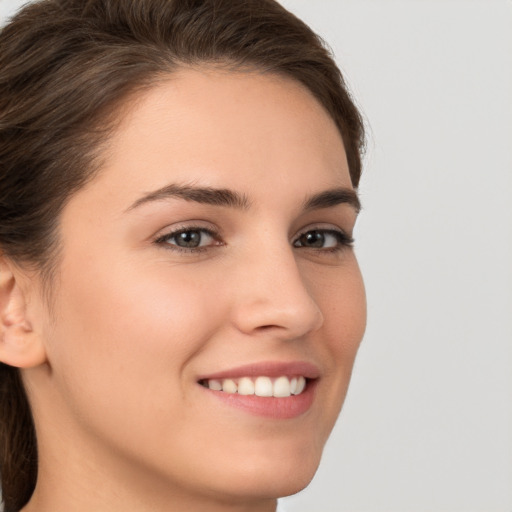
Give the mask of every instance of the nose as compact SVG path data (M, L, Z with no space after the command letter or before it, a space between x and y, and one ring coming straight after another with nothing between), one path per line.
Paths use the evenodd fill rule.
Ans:
M237 276L237 289L233 315L237 328L244 333L253 335L264 333L284 339L296 339L319 329L324 322L321 310L310 291L294 255L292 247L286 246L278 250L259 251L245 258L243 263L239 266Z

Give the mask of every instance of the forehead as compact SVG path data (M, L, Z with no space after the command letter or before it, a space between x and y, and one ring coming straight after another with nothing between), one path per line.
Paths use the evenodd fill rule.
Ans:
M351 186L343 143L337 127L321 105L304 86L289 78L255 72L229 72L209 68L199 69L184 69L172 74L152 89L135 98L128 107L128 112L113 135L105 155L105 166L98 179L117 183L116 190L121 191L128 187L139 192L163 186L170 181L185 183L191 182L209 186L229 186L242 189L249 189L266 179L268 186L280 186L298 181L299 176L308 176L312 187Z

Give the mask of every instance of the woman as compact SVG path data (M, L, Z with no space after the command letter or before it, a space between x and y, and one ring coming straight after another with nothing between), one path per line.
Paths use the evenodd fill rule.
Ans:
M277 497L293 494L309 484L345 397L355 356L366 325L364 288L352 247L352 232L359 208L356 191L361 171L362 123L333 61L311 30L273 1L183 0L47 0L25 7L0 34L0 289L1 297L0 380L0 459L5 511L274 511Z

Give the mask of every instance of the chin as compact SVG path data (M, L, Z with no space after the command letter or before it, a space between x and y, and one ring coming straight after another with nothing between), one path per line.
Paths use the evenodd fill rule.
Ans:
M220 496L224 495L226 498L226 502L235 502L246 503L252 501L272 500L296 494L301 491L309 485L315 473L317 468L309 472L300 471L299 473L291 472L286 475L277 475L276 473L243 478L243 481L237 479L230 482L223 482L222 486L225 492L219 491L218 486L213 483L212 488L212 495Z
M296 453L289 457L281 453L275 452L263 460L248 459L245 464L239 468L229 481L224 479L224 485L228 482L230 493L236 488L236 493L244 497L251 497L255 499L266 499L283 497L295 494L307 487L313 478L319 466L321 453L309 454L304 454L304 457L298 457Z
M270 492L272 497L279 498L296 494L306 488L312 480L318 467L318 465L309 471L292 472L289 475L278 478L272 483L267 483L267 493Z

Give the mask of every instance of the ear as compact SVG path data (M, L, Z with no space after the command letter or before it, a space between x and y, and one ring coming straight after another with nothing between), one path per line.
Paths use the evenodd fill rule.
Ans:
M37 366L46 362L46 354L42 340L39 334L34 328L28 314L29 299L28 294L30 290L28 286L29 281L26 275L8 259L0 253L0 361L8 365L20 368L28 368Z

